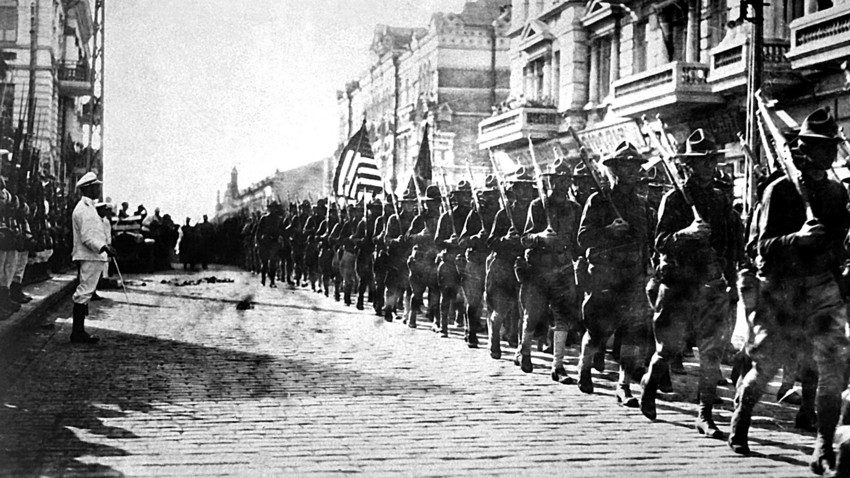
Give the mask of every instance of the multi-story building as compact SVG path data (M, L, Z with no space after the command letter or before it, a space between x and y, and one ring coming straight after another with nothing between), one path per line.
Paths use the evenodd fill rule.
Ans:
M320 160L285 171L277 171L272 175L250 185L244 189L240 189L238 183L238 170L234 167L231 172L231 179L224 193L224 197L218 194L215 217L217 221L221 221L233 215L243 212L249 213L265 211L268 204L273 201L281 201L286 208L292 202L296 202L308 199L314 204L319 198L326 197L328 191L324 188L327 182L329 160Z
M431 123L431 144L433 166L439 175L444 171L451 182L466 175L466 161L471 161L475 169L485 168L488 158L477 147L477 124L490 114L491 106L507 97L509 84L508 41L505 35L509 26L506 11L510 0L480 0L467 2L460 13L435 13L427 28L401 28L377 25L371 49L376 59L370 69L338 93L340 128L339 144L341 149L365 118L372 143L372 147L385 178L395 187L406 184L418 153L426 123Z
M73 174L73 169L100 168L95 164L81 164L86 158L80 151L89 140L84 133L91 118L90 96L92 92L90 39L93 33L93 22L91 6L88 0L63 0L59 1L37 0L26 2L15 0L0 0L0 48L7 70L0 91L2 118L0 122L0 139L3 148L11 150L15 129L22 125L25 133L33 137L33 145L41 154L41 168L62 180ZM29 100L31 83L35 85L32 104ZM30 106L33 112L30 118L28 112Z
M675 138L681 142L692 129L703 127L730 150L726 161L732 164L741 155L736 134L745 129L749 57L760 54L764 65L763 91L799 121L816 106L829 104L842 122L847 118L848 107L838 104L846 95L839 63L850 55L850 33L842 26L850 17L850 5L833 5L829 0L779 0L764 7L764 30L762 51L752 53L753 27L747 19L752 12L741 11L741 3L727 0L674 0L607 2L601 1L513 0L509 32L511 72L510 97L495 114L479 123L478 148L503 150L520 162L528 161L528 137L534 141L536 151L547 160L557 154L555 146L563 146L565 152L575 151L567 130L571 126L596 154L605 154L624 138L646 147L641 129L642 118L661 117Z

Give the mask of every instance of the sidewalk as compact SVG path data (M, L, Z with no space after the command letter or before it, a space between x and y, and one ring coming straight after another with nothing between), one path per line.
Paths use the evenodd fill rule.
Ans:
M36 322L46 311L73 292L76 284L76 275L68 272L52 274L51 278L45 281L29 285L24 287L24 293L33 297L33 301L22 305L20 310L4 321L0 321L0 350L8 350L23 331L34 326Z

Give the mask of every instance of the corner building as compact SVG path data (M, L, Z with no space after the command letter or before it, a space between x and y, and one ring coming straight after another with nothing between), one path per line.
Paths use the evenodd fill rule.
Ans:
M510 69L508 59L509 0L480 0L467 2L460 13L434 13L427 28L405 28L377 25L371 48L375 61L367 71L337 94L340 123L339 151L366 118L373 149L385 179L395 188L405 188L418 153L426 122L431 124L430 143L436 180L444 170L449 181L454 182L467 177L466 161L471 160L474 170L482 175L490 168L486 151L480 151L477 144L479 122L490 115L492 106L508 97Z
M491 116L479 123L478 148L503 150L518 161L529 163L527 137L534 141L538 159L545 163L560 153L575 157L575 147L566 132L571 125L595 154L606 154L623 138L646 149L640 118L661 116L674 137L681 143L694 128L704 128L729 150L726 157L727 172L739 175L741 154L736 134L745 130L747 77L750 54L761 55L764 63L763 89L768 97L779 100L777 106L799 120L815 107L828 103L841 122L847 122L849 105L842 105L844 78L837 65L850 54L850 30L842 27L850 18L850 4L832 5L829 0L778 0L765 7L763 51L752 52L752 25L744 19L740 3L727 0L677 0L610 2L599 1L513 0L508 35L510 42L510 96Z

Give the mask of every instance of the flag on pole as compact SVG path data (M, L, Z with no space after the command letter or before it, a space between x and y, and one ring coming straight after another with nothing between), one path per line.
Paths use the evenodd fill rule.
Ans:
M411 181L418 181L419 190L424 192L432 179L431 149L429 142L429 133L430 125L426 123L416 162L414 166ZM412 182L409 185L409 189L416 190Z
M378 194L384 189L379 168L373 154L366 129L365 119L360 130L352 136L340 155L333 181L333 189L337 197L356 199L358 193L372 192L374 194Z

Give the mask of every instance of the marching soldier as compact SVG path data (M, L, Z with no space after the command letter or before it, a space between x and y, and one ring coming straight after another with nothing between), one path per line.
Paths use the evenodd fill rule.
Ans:
M338 221L336 203L331 203L328 208L327 216L320 224L316 233L318 240L318 247L319 251L318 258L318 265L320 276L321 286L325 296L329 297L330 287L333 280L334 282L334 273L333 262L335 254L335 249L330 239L331 232L335 227Z
M654 420L656 416L655 399L660 381L669 370L670 360L682 350L691 332L699 348L700 372L698 389L700 406L696 426L699 434L716 438L720 433L713 421L712 410L716 397L716 386L721 377L720 362L725 347L727 317L730 299L727 285L735 280L734 245L740 242L733 237L731 205L723 193L714 187L713 178L717 162L722 153L704 134L703 129L697 129L688 138L678 156L687 177L682 189L693 202L693 209L679 190L672 191L663 198L656 230L655 248L660 255L656 276L659 282L656 297L653 304L654 314L653 320L656 348L647 371L642 380L643 390L640 402L641 411L648 418Z
M528 208L534 194L534 186L531 176L524 167L520 167L505 180L508 209L502 208L495 216L492 229L487 240L488 248L492 251L487 260L485 283L486 300L491 313L488 322L488 330L490 345L490 356L494 359L501 359L501 327L505 327L508 344L512 347L518 347L519 307L519 285L514 270L515 261L521 257L523 250L518 229L525 226Z
M304 262L305 273L310 284L312 291L317 291L316 287L316 283L319 279L319 240L317 232L322 221L326 217L327 209L327 200L321 197L317 202L316 206L311 214L305 223L302 231L306 241L305 245ZM321 292L321 284L318 291Z
M374 198L368 203L367 210L367 216L362 218L357 225L353 239L357 248L357 254L355 264L355 268L358 284L358 296L356 306L357 310L364 310L364 295L368 289L370 296L374 295L373 270L374 259L373 254L375 249L373 239L375 224L383 211L383 206L378 198Z
M304 262L304 256L307 243L307 237L304 233L304 228L311 216L312 208L310 201L305 199L300 205L298 214L291 217L286 230L289 240L291 249L290 253L293 272L293 281L296 286L307 285L307 274Z
M276 288L275 280L281 246L281 240L283 229L282 207L278 202L273 202L268 205L266 213L260 218L257 226L256 239L261 270L261 285L265 286L267 276L269 280L269 287Z
M408 263L408 267L410 271L410 301L405 300L405 312L407 316L407 325L412 328L416 328L416 310L422 302L425 289L428 288L428 318L434 322L434 330L439 332L439 289L437 283L437 272L435 262L437 254L435 239L440 214L439 209L441 194L436 185L426 187L425 195L422 199L425 210L420 212L413 220L408 232L408 238L413 247Z
M515 361L528 374L534 369L531 360L531 346L535 332L547 321L547 311L551 311L555 323L553 351L552 379L564 384L576 383L567 373L563 365L568 330L578 321L575 283L572 269L575 252L578 248L576 237L581 214L579 206L568 197L571 178L571 168L559 158L551 165L547 174L550 184L545 205L539 197L530 203L522 244L526 248L524 258L518 259L515 267L520 284L520 296L523 312L520 345Z
M753 409L769 380L773 378L788 351L801 345L812 352L818 375L816 400L817 418L817 437L810 466L814 473L823 474L836 466L833 439L841 409L841 392L845 388L848 352L847 311L835 276L844 256L843 245L850 227L847 192L839 183L830 179L826 172L835 160L840 139L838 125L826 110L818 109L807 117L796 140L793 161L802 174L799 179L802 191L806 193L813 219L807 219L805 203L794 184L785 177L775 180L765 190L759 219L758 238L760 300L754 315L753 366L739 384L736 395L729 444L736 453L748 454L748 433Z
M440 216L435 237L436 246L440 249L437 259L437 280L440 296L440 332L442 337L448 337L448 327L452 314L458 312L458 296L460 292L460 276L458 272L457 257L463 250L458 243L459 235L462 231L464 223L471 210L471 200L472 192L470 183L465 180L461 180L456 190L450 192L450 201L455 203L454 207Z
M391 195L386 195L381 215L376 219L372 233L372 239L375 246L373 269L373 274L375 287L375 291L372 304L376 315L383 316L384 312L386 285L389 256L387 251L385 233L388 220L393 215L395 198Z
M480 327L480 318L485 288L487 248L486 240L493 226L495 216L499 209L497 184L494 176L490 175L485 180L485 188L477 191L477 199L478 209L470 211L465 221L458 243L461 248L465 250L463 263L459 262L458 269L461 279L461 286L466 303L465 326L465 341L470 348L478 348L478 339L477 335Z
M417 202L415 193L407 189L399 203L399 215L393 214L387 221L384 233L384 241L387 253L385 282L386 286L384 310L383 311L385 321L392 322L397 311L398 301L410 296L410 272L408 268L407 261L411 253L411 246L406 234L410 227L417 212L416 208ZM407 304L406 315L411 305Z
M584 207L588 199L597 189L593 179L588 172L586 166L583 162L579 162L574 168L572 174L572 183L570 187L570 198L577 203L580 207Z
M357 225L363 217L363 202L362 201L348 208L348 219L342 222L334 228L339 230L332 234L332 237L336 237L338 250L339 264L339 273L342 284L343 296L343 300L346 306L350 306L352 302L351 297L357 280L356 271L357 246L355 240L355 236Z
M584 209L577 239L582 249L586 250L589 267L589 284L584 296L582 321L585 328L579 365L579 389L585 393L593 393L591 370L596 354L603 350L608 339L618 330L623 334L619 356L620 368L616 392L617 402L623 406L636 408L640 405L630 392L630 376L637 370L643 368L652 343L651 312L647 303L644 288L653 234L652 214L646 200L638 195L637 190L643 158L633 145L624 141L602 163L608 170L612 187L608 195L596 191L590 196Z

